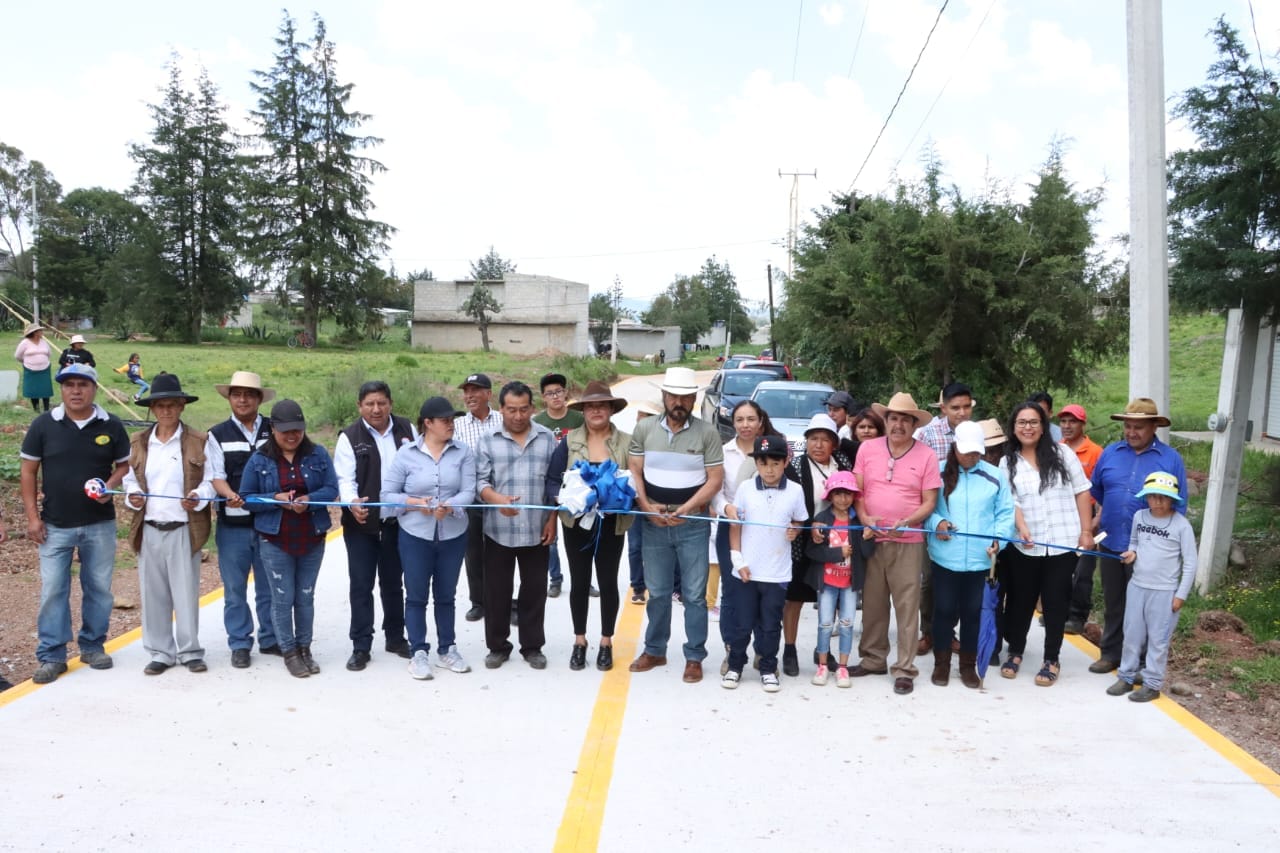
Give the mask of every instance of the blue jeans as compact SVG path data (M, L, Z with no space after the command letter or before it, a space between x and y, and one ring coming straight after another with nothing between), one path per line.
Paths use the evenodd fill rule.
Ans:
M563 575L560 563L559 549L558 545L559 541L558 529L557 535L549 547L549 561L548 565L549 573L549 579L551 583L563 583Z
M634 592L643 593L646 589L644 577L644 564L642 551L643 541L643 519L638 516L626 534L630 572L630 586Z
M777 655L781 639L783 610L786 599L787 584L783 583L752 581L748 583L739 582L736 619L733 627L734 635L730 641L729 668L740 674L746 666L748 641L754 633L754 650L760 657L760 673L777 673Z
M135 396L139 397L149 392L150 386L144 379L130 377L130 381L139 387L139 391L135 392Z
M456 642L455 627L456 610L455 605L456 591L468 542L467 534L440 541L430 541L401 530L399 536L399 552L404 574L405 599L404 620L412 652L429 651L431 646L427 640L426 607L429 595L433 600L438 642L438 653L443 653Z
M315 588L325 549L324 541L301 556L290 555L269 540L262 538L260 542L260 556L270 582L273 623L278 644L282 652L292 651L300 646L310 646L313 638Z
M116 544L116 524L114 519L77 527L58 527L46 524L46 541L39 546L41 583L40 602L37 624L38 641L37 658L40 662L66 662L68 644L72 638L70 604L71 564L74 552L78 550L82 593L81 624L78 641L79 652L102 651L107 636L113 604L111 588Z
M709 564L708 559L709 521L689 521L670 527L658 527L647 516L639 523L644 526L643 541L644 576L649 593L646 609L648 624L646 628L644 651L652 656L665 656L671 631L672 594L675 588L676 576L680 578L686 637L683 649L686 660L700 662L706 657L706 642L708 623L706 592Z
M232 650L253 648L254 614L247 601L247 589L249 573L252 568L255 581L255 601L258 626L258 644L260 649L276 645L272 616L270 585L260 559L257 533L251 526L235 527L219 522L215 530L215 541L218 554L220 576L224 587L224 625L228 638L228 645Z
M817 651L821 662L829 652L831 632L834 623L837 606L841 617L839 624L839 654L845 658L852 652L852 622L856 607L856 594L851 586L842 588L832 586L824 583L819 595L819 624L817 638Z

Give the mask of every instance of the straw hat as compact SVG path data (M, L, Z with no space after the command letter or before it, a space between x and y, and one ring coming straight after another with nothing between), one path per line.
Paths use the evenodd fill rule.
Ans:
M1158 427L1168 427L1171 423L1168 418L1159 414L1157 404L1151 398L1139 397L1132 400L1126 407L1123 413L1112 414L1110 418L1115 421L1136 420L1154 420Z
M636 405L638 412L644 414L652 416L659 416L663 414L663 410L661 404L648 399L638 402Z
M24 338L29 337L36 332L44 330L42 324L36 322L32 322L25 327L23 333Z
M568 404L568 408L582 412L586 404L602 402L609 403L614 414L619 412L626 408L627 403L625 399L614 396L608 385L604 381L594 380L587 384L583 395L578 399Z
M215 389L223 398L229 398L231 388L236 387L257 390L262 394L261 402L265 403L275 398L276 392L272 389L263 387L260 376L255 373L247 371L237 371L233 373L230 383L215 385Z
M872 409L883 418L890 412L912 415L916 422L917 427L922 426L932 420L933 416L929 413L918 408L911 394L904 392L898 392L893 395L887 405L872 403Z
M1006 442L1007 438L998 419L992 418L979 421L977 424L983 428L985 439L985 447L990 448Z

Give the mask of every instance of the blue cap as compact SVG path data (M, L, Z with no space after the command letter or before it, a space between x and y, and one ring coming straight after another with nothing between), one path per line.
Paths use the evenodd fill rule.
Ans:
M96 384L98 380L98 376L94 367L81 363L70 363L64 367L57 373L55 378L57 382L61 383L70 378L82 378L90 380Z

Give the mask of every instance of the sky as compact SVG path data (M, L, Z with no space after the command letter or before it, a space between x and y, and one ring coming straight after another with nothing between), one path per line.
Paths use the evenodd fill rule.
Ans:
M947 181L972 197L994 179L1022 199L1055 138L1065 143L1067 175L1081 188L1105 188L1096 234L1105 246L1129 229L1125 2L1113 0L950 0L893 115L888 116L942 4L920 0L651 0L628 2L568 0L368 0L289 6L305 39L318 13L336 45L340 76L355 86L350 107L372 115L364 130L385 140L369 153L388 168L374 179L375 216L396 228L386 260L401 274L429 268L439 279L462 278L491 245L523 272L587 282L596 293L619 279L626 297L647 300L712 256L729 265L746 300L767 298L766 264L786 270L790 193L797 188L802 224L835 193L877 194L920 177L922 154L933 145ZM1 11L9 72L0 78L0 140L45 163L67 192L81 186L128 190L136 173L128 145L150 141L149 103L159 102L169 57L177 53L191 80L202 65L219 88L233 126L247 133L253 71L271 68L282 10L257 2L70 2L9 4ZM1246 45L1270 67L1280 66L1280 3L1255 0L1256 39L1248 0L1169 0L1163 7L1165 87L1170 98L1202 82L1215 56L1207 34L1220 14L1238 29ZM1195 140L1179 122L1167 127L1167 150L1190 147Z

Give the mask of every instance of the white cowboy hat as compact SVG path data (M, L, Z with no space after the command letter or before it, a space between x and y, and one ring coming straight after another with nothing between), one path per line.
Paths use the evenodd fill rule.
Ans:
M272 389L263 387L260 376L255 373L247 371L237 371L232 375L230 383L215 385L215 390L225 398L229 398L230 389L236 387L259 390L262 396L261 402L265 403L275 398L276 392Z
M686 367L668 367L665 373L663 381L659 388L665 392L677 395L684 395L695 394L707 387L698 384L694 370Z

